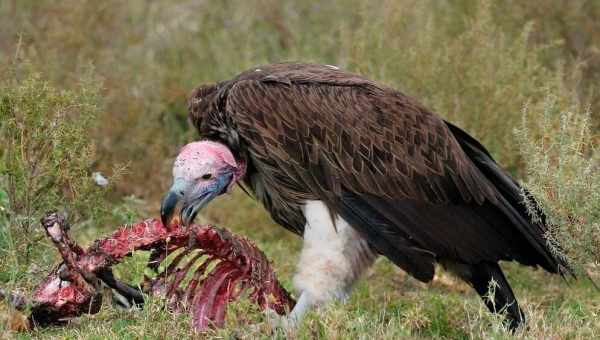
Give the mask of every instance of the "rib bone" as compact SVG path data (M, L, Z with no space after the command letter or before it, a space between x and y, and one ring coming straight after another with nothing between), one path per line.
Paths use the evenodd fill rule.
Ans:
M184 227L177 223L165 227L158 219L148 219L138 223L120 227L109 237L97 240L86 250L77 245L69 236L69 224L62 215L54 212L47 215L40 221L64 260L40 283L33 294L31 314L29 318L31 327L62 323L85 313L96 314L102 302L101 285L106 285L126 299L129 305L143 305L143 294L160 295L166 298L172 310L192 312L192 326L195 331L201 331L211 326L221 327L224 323L227 305L241 296L244 291L249 291L248 298L263 310L269 308L282 315L293 308L295 302L279 282L266 256L248 239L233 234L225 229L207 225L195 225ZM145 277L140 289L117 280L112 273L111 267L138 250L152 251L147 267L158 273L153 277ZM10 300L21 301L16 307L23 309L25 305L17 294L0 294L10 296ZM176 251L180 251L170 262L168 255Z

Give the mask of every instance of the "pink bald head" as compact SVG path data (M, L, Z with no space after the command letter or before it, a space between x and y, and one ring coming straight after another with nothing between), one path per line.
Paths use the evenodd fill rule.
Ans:
M177 157L173 169L173 174L174 178L181 178L190 181L194 181L204 179L208 179L225 171L233 173L234 177L230 184L228 189L230 189L236 181L243 177L245 170L244 164L237 162L228 147L220 143L206 140L189 143L184 146Z
M164 224L168 225L178 202L183 202L180 214L184 224L191 224L199 210L217 196L230 190L237 181L244 176L246 168L245 163L237 161L231 152L225 145L210 141L199 141L188 144L182 148L174 163L173 170L173 183L170 189L164 197L161 206L161 218Z

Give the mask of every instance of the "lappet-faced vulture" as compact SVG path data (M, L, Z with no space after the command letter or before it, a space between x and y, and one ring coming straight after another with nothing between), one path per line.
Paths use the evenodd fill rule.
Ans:
M305 238L294 284L300 296L289 320L296 321L311 307L335 298L345 299L355 281L380 253L420 281L432 281L436 261L455 272L484 298L492 281L497 285L493 299L483 299L492 313L506 309L507 326L514 330L525 319L498 261L514 261L554 273L568 272L566 263L551 252L544 235L547 229L543 221L532 222L523 201L523 189L492 157L480 143L461 129L444 120L415 100L387 86L328 65L283 63L255 67L227 81L197 87L189 98L189 116L203 138L212 142L195 142L184 148L175 165L173 186L163 201L161 212L164 221L170 219L177 201L183 200L182 219L188 224L206 203L239 180L266 208L276 222Z

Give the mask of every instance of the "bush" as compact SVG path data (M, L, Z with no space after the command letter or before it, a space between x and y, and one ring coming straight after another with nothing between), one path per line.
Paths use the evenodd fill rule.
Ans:
M543 104L532 107L524 107L522 126L516 131L527 175L525 184L536 199L541 209L545 214L549 230L546 238L556 254L567 259L580 274L586 269L595 268L600 262L600 148L590 131L590 112L582 113L576 104L567 109L556 96L548 95ZM539 220L540 216L530 199L525 199L533 219ZM532 125L537 127L537 131L530 129Z
M7 261L26 265L30 254L35 250L35 244L41 237L42 230L38 226L40 217L48 210L57 209L67 212L72 223L79 223L99 216L106 206L105 201L106 190L96 185L91 176L91 169L95 159L95 147L89 136L101 107L98 95L99 89L96 81L83 80L76 89L60 91L53 87L38 74L29 72L26 67L17 67L12 70L12 76L0 83L0 170L0 264L3 269L8 268Z

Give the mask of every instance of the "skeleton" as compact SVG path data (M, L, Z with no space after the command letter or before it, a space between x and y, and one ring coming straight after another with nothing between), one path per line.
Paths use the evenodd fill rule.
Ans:
M262 310L272 310L281 316L294 307L295 301L280 284L265 255L251 242L226 230L211 226L192 225L186 228L175 222L166 226L156 219L150 219L131 225L122 226L107 238L97 240L85 250L72 241L68 233L69 225L64 217L57 213L49 213L41 221L48 235L64 260L38 285L33 295L31 313L28 318L29 327L62 324L70 319L86 313L93 314L98 312L102 303L102 286L109 286L118 304L125 307L143 306L145 294L165 297L170 310L192 313L192 328L198 332L213 326L219 327L224 324L227 305L241 296L244 292L248 292L248 298ZM114 277L111 267L119 263L127 256L138 250L151 251L147 266L157 274L151 277L145 276L140 288L124 283ZM27 300L19 294L6 293L0 290L0 299L4 298L17 309L25 310Z

